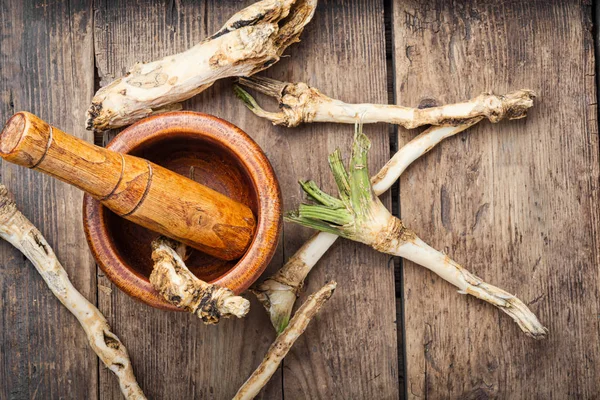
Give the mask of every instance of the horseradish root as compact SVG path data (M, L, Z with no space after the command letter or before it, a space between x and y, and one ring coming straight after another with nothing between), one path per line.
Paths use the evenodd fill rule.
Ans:
M153 270L150 276L150 281L154 287L165 299L179 308L195 314L207 324L217 324L221 318L227 318L231 316L242 318L248 313L249 305L248 300L234 294L231 290L212 284L207 283L197 278L187 267L184 262L186 246L174 240L161 236L152 242L152 258L154 262Z
M295 342L305 330L312 319L319 311L325 303L332 295L337 285L337 282L330 282L309 297L306 301L297 311L287 326L277 337L269 349L260 365L238 391L233 400L246 400L253 399L270 379Z
M466 102L430 108L409 108L397 105L359 104L350 104L331 98L302 82L298 83L281 82L268 78L255 76L248 78L240 78L238 83L273 97L278 101L279 112L268 112L261 108L254 99L245 90L238 86L234 87L235 92L248 108L258 116L269 120L275 125L294 127L302 123L319 122L355 123L358 117L362 116L362 123L386 122L401 125L407 129L411 129L425 125L455 125L459 122L477 117L486 117L492 122L497 122L503 119L517 119L525 117L528 109L532 106L535 95L531 90L520 90L503 95L484 93Z
M135 64L125 76L117 79L97 92L87 113L87 129L103 130L125 126L150 115L180 109L179 103L194 96L212 85L216 80L233 76L248 76L267 68L277 62L287 47L297 41L307 23L311 20L318 0L262 0L244 9L232 16L218 32L186 51L151 62L142 62Z
M17 208L15 204L9 197L8 191L4 185L0 184L0 236L22 252L32 263L53 293L68 310L77 318L85 332L91 347L102 361L118 378L121 391L126 399L146 399L136 380L128 353L124 345L112 331L108 323L100 311L73 287L66 272L58 260L53 250L39 231Z
M250 289L269 313L272 324L279 334L287 325L298 293L301 289L307 275L325 253L333 244L339 236L325 232L319 232L311 237L284 265L281 269L272 276ZM411 163L434 147L444 139L460 132L479 122L483 118L479 117L454 126L442 126L429 128L401 148L371 180L375 194L380 195L389 189Z
M306 277L312 268L339 236L330 233L320 232L312 237L286 262L282 268L273 275L250 289L268 312L273 326L279 335L287 326L292 312L293 306Z
M379 195L387 191L399 178L404 171L416 160L428 152L438 144L445 139L455 135L467 129L481 121L483 117L478 117L463 122L457 125L443 126L436 126L430 127L424 131L398 150L396 154L386 163L376 175L371 178L371 184L376 195Z
M277 273L251 288L251 290L261 302L269 314L273 325L277 332L284 329L290 317L297 293L301 290L306 276L339 236L325 232L319 232L311 237L288 261ZM401 148L371 180L375 194L379 195L388 190L412 162L429 151L443 140L461 132L481 121L484 117L476 117L454 125L434 126L429 128Z
M364 243L378 251L407 259L427 268L458 288L460 293L474 296L496 306L511 317L528 336L539 340L546 336L547 330L523 302L511 294L484 282L447 256L430 247L387 210L375 195L369 178L367 164L367 153L370 146L369 140L362 132L362 125L356 127L351 158L348 171L344 168L339 150L330 155L329 162L339 193L339 199L324 193L311 182L300 183L306 192L317 204L302 204L297 212L291 213L285 219L302 225Z

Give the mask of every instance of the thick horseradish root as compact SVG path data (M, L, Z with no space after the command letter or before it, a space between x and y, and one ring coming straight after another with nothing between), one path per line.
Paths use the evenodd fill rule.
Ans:
M219 31L186 51L151 62L142 62L135 64L127 74L97 91L87 112L87 128L99 131L128 125L150 115L180 109L179 103L194 96L212 85L216 80L233 76L249 76L269 67L278 61L287 47L293 43L298 42L303 29L311 20L317 4L317 0L262 0L240 11L230 18Z
M305 302L297 311L294 316L283 330L278 335L259 366L238 391L233 400L246 400L253 399L260 391L272 376L297 339L302 335L309 323L322 307L325 303L332 295L337 285L337 282L329 282L323 287L308 298Z
M478 117L484 117L495 123L503 119L517 119L525 117L528 109L532 106L535 95L531 90L519 90L503 95L485 93L465 102L429 108L410 108L397 105L363 104L350 104L331 98L302 82L296 83L282 82L264 77L254 76L239 79L239 84L275 98L278 102L279 112L268 112L261 108L252 96L239 86L234 87L235 92L251 111L260 117L268 119L275 125L294 127L302 123L319 122L355 123L358 117L362 117L362 122L366 124L370 123L385 122L397 124L409 129L425 125L454 125Z
M248 313L250 304L248 300L236 295L229 289L205 282L196 277L187 267L184 262L186 250L186 246L174 240L161 236L152 242L152 258L154 262L153 270L150 276L150 281L154 287L165 299L179 308L195 314L207 324L217 324L221 318L227 318L231 316L242 318Z
M469 294L494 305L511 317L528 336L537 339L543 339L547 334L547 330L523 302L510 293L486 283L447 256L432 248L424 242L411 230L405 227L400 219L393 216L378 199L373 190L367 169L367 153L371 143L362 132L362 125L356 126L353 148L348 170L344 168L339 150L330 155L329 161L339 192L339 199L322 192L313 182L301 182L304 191L314 200L315 204L301 204L298 211L289 214L285 219L302 225L364 243L381 252L405 258L427 268L458 288L460 293Z
M53 293L68 310L77 318L85 332L91 347L106 366L117 376L122 394L127 399L146 399L136 380L127 350L121 341L112 331L108 323L100 311L76 290L70 281L68 276L49 244L36 227L19 211L9 195L5 186L0 183L0 236L22 252L32 263Z
M291 257L277 273L256 285L251 289L268 312L273 326L278 333L287 326L297 294L302 287L306 277L319 260L338 238L334 233L320 232L314 235ZM375 194L380 195L389 189L411 163L440 143L444 139L459 133L479 122L483 118L479 117L454 126L442 126L429 128L401 148L371 180Z

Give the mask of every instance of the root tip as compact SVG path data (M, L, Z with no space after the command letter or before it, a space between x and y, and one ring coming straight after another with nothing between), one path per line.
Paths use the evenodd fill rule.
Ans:
M526 117L528 110L533 106L536 95L534 91L527 89L523 89L507 94L504 98L505 105L504 108L504 116L510 120L523 118Z
M536 340L542 340L547 338L548 333L548 329L545 327L541 326L541 329L536 331L531 331L527 332L527 335L532 338Z
M250 302L246 299L242 297L238 296L233 296L225 299L223 303L223 310L222 310L224 314L230 314L238 318L242 318L246 316L249 311L250 307Z

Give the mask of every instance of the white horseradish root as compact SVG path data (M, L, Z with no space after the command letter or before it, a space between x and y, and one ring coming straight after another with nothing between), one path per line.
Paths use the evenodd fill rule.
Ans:
M122 394L127 399L146 399L136 380L128 353L124 345L112 331L108 323L100 311L73 287L66 272L58 260L53 250L39 231L17 208L14 202L9 197L6 187L0 183L0 236L22 252L32 263L53 293L66 308L77 318L85 332L91 347L106 366L117 376Z
M401 220L393 216L383 205L375 195L369 178L367 166L367 153L371 143L363 133L362 126L357 126L348 171L344 168L339 150L330 155L329 161L339 192L339 199L322 192L313 182L301 182L304 191L314 200L315 204L301 204L298 211L288 215L285 219L302 225L364 243L381 252L405 258L427 268L458 288L460 293L469 294L494 305L511 317L528 336L537 339L546 338L547 330L523 302L510 293L486 283L447 256L432 248L424 242L412 231L404 226Z
M161 236L152 242L152 258L154 262L153 270L150 276L150 281L154 287L165 299L179 308L188 311L202 319L207 324L217 324L221 318L227 318L231 316L242 318L248 313L250 304L248 300L236 295L229 289L205 282L196 277L187 267L184 262L186 250L186 246L174 240Z
M340 236L331 233L319 232L314 235L287 261L281 269L272 276L250 289L254 293L270 315L271 322L277 332L283 330L288 322L298 293L301 289L308 274L318 261ZM447 126L431 127L402 147L371 180L375 194L380 195L389 189L411 163L431 149L446 138L459 133L480 121L482 117L478 117L455 126Z
M302 335L309 323L322 307L325 303L332 295L337 285L336 282L330 282L310 296L306 301L297 311L285 329L281 331L269 349L262 362L235 395L234 400L246 400L253 399L260 391L272 376L297 339Z
M275 125L294 127L303 123L318 122L355 123L359 116L364 124L384 122L401 125L409 130L424 125L455 125L463 121L478 117L484 117L495 123L503 119L518 119L526 116L526 111L532 106L535 95L531 90L519 90L503 95L484 93L466 102L427 108L410 108L397 105L363 104L350 104L328 97L315 88L310 87L305 83L280 82L266 77L255 76L238 80L240 84L275 98L278 102L279 112L269 112L260 107L252 96L239 86L234 87L235 92L251 111L258 116L269 120Z
M218 32L186 51L151 62L142 62L135 64L127 74L99 90L92 100L92 104L87 113L87 128L99 131L128 125L140 119L153 114L180 109L180 102L190 98L206 89L219 79L235 76L248 76L267 68L278 61L287 47L293 43L297 42L305 26L312 18L318 0L262 0L244 9L232 16Z
M250 289L265 308L269 314L271 322L277 333L281 333L288 325L296 299L304 284L305 278L317 262L337 239L337 235L325 232L319 232L311 237L275 274Z

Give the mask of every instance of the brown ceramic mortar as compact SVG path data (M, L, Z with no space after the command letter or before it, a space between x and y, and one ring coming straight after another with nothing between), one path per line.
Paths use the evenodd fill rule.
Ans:
M213 116L191 112L174 112L148 118L124 130L109 143L108 149L141 157L195 180L251 208L257 219L257 229L251 245L240 260L224 261L194 250L185 265L200 279L227 287L239 294L248 288L262 273L270 261L276 248L281 224L281 195L277 180L270 164L259 146L245 133L234 125ZM152 270L151 249L150 244L157 234L115 215L90 196L85 194L83 205L84 228L91 251L108 278L127 294L152 306L164 309L177 310L174 306L164 300L153 288L148 279Z

